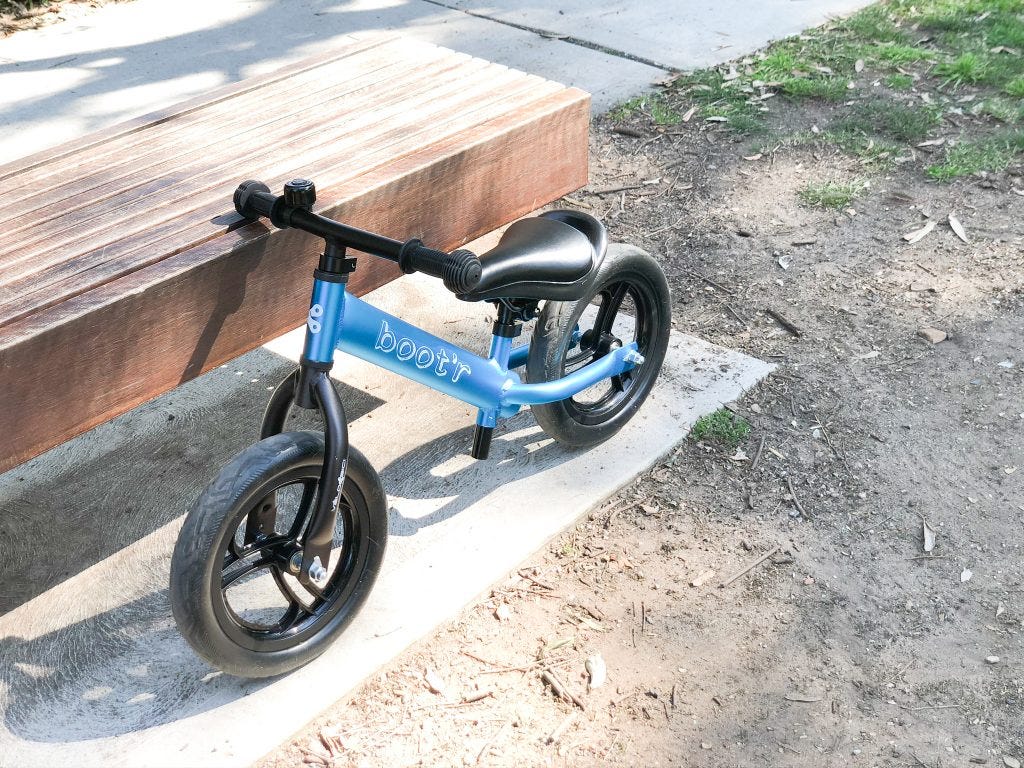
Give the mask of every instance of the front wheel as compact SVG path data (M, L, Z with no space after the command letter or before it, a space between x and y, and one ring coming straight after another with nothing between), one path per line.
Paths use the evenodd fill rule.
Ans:
M172 556L170 580L170 605L180 631L199 656L227 673L242 677L267 677L293 670L320 655L355 615L367 597L382 562L387 532L386 497L378 475L363 455L350 447L344 485L339 502L332 552L326 578L305 587L294 575L295 558L301 559L301 546L313 511L324 455L323 436L310 432L288 432L264 439L238 454L208 486L186 518Z
M531 382L544 382L558 379L598 359L613 349L635 341L645 360L642 364L562 401L532 406L534 417L547 434L563 444L579 447L591 446L606 440L622 428L635 413L650 393L665 357L671 326L671 305L668 283L658 263L644 250L624 244L611 244L588 294L574 302L547 302L536 324L527 360L527 379Z

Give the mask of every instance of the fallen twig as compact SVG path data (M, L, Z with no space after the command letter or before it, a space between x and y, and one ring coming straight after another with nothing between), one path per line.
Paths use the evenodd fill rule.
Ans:
M765 561L779 551L780 547L776 546L753 562L729 578L718 584L719 588L724 588L730 585L738 579Z
M502 734L511 723L511 720L506 720L484 745L478 754L476 759L476 763L479 764L483 757L488 753L495 742Z
M633 184L631 185L627 185L616 187L600 189L591 191L590 194L599 196L621 192L629 191L643 188L648 185L640 184Z
M684 270L687 274L708 284L718 289L731 296L735 295L734 292L711 279L689 270Z
M565 685L549 667L541 673L541 679L550 686L555 693L560 697L578 706L582 711L586 712L586 707L582 700L570 691Z
M787 477L787 485L794 504L802 516L809 519L809 517L796 494L791 478Z
M547 744L552 744L558 741L564 734L576 716L576 711L572 710L552 732L547 736L546 741Z
M767 434L763 434L753 460L750 466L750 471L754 471L757 467L762 456L766 441Z
M794 335L800 338L803 334L800 328L786 318L780 313L770 307L766 307L765 312L787 330Z
M612 132L621 135L637 138L645 138L648 134L636 129L625 126L617 126L612 129Z
M747 325L747 321L733 308L731 304L727 302L722 302L727 309L741 324L745 326Z

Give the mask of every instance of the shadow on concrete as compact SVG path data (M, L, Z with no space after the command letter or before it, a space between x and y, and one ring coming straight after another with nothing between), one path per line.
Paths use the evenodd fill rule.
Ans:
M5 544L0 564L0 616L109 557L186 513L203 488L231 457L257 439L263 411L270 394L267 390L289 374L295 365L260 349L232 362L36 458L0 476L0 538ZM363 391L337 383L352 420L382 405L382 401ZM288 422L288 429L322 429L318 413L296 411Z
M19 628L0 639L0 678L6 685L5 726L25 741L61 743L126 734L181 720L247 696L273 681L248 681L215 673L189 649L173 623L166 589L159 589L59 628L35 633L31 619ZM571 458L572 453L545 439L527 412L512 419L494 442L490 461L468 464L443 478L434 470L450 461L464 459L472 428L452 431L406 453L383 470L384 487L405 499L448 499L438 511L419 519L405 517L393 509L390 530L392 536L409 536L463 512L498 487L545 470ZM61 523L61 509L54 503L37 508L54 532L60 558L63 549L86 554L78 568L102 560L158 524L171 521L182 512L179 502L163 506L151 502L165 491L167 478L183 478L214 465L215 445L201 448L202 457L179 454L165 464L163 473L150 477L120 499L121 517L113 526L105 508L93 507L71 524ZM70 470L96 487L110 486L96 477L123 471L122 447ZM244 403L234 403L221 412L244 415L241 419L222 418L207 425L218 431L241 421L245 426L223 442L231 445L249 438L254 425ZM189 445L198 433L179 423L155 445L131 447L132 452L166 451ZM21 588L5 595L8 608L26 601L44 589L31 569L15 575ZM345 389L346 404L356 417L368 411L374 400L362 392ZM147 551L164 573L169 552L159 551L173 543L170 533ZM92 576L91 586L132 593L131 581L98 585ZM292 428L311 428L309 412L302 412ZM46 490L34 484L24 488L25 499ZM52 722L53 702L60 701L60 723ZM59 618L42 616L38 626L60 624ZM130 562L131 568L157 568L155 563ZM138 524L144 516L131 514L134 509L145 510L148 525ZM66 476L58 476L55 485L68 481ZM115 568L105 567L103 573L116 573Z
M457 469L446 473L437 471L451 457L467 453L472 441L474 427L470 426L438 437L393 461L379 472L387 489L398 488L404 497L424 500L448 498L439 508L424 516L415 518L405 516L396 509L392 509L389 530L390 536L413 536L423 528L441 523L468 509L502 486L509 484L554 467L578 454L579 450L564 447L546 436L527 410L509 419L503 420L495 434L489 458L481 462L466 457ZM426 477L428 482L412 484L401 482L401 478Z

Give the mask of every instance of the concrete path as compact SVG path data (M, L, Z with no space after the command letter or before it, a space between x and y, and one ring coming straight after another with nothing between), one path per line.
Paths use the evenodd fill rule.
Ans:
M506 422L497 434L489 461L476 462L468 456L474 414L460 403L347 357L336 367L350 414L352 439L380 471L389 494L391 539L382 574L363 613L321 660L276 681L247 682L217 674L194 656L174 627L167 599L168 562L183 514L218 466L251 441L270 387L293 367L285 359L299 356L301 332L202 377L0 477L0 535L11 548L5 552L0 617L0 766L236 766L257 760L374 671L532 555L546 541L654 463L684 437L693 421L750 388L771 369L766 363L674 333L666 365L654 394L622 433L591 451L566 451L545 437L527 411ZM488 338L487 307L453 302L435 282L412 275L375 292L374 303L409 318L408 307L424 307L410 319L481 352ZM44 566L32 544L45 541L48 548Z
M236 81L337 46L344 35L375 30L393 30L581 88L594 94L594 107L599 112L647 88L668 69L685 69L723 61L867 4L864 0L559 0L508 0L486 3L473 0L290 0L286 2L243 0L140 0L87 12L69 6L69 21L38 30L17 33L0 41L0 164L112 124L190 98L217 86Z

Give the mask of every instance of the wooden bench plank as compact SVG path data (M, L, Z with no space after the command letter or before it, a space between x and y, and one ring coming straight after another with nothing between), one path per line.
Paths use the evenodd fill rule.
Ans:
M229 138L230 147L213 162L204 156L174 158L156 168L102 185L62 212L60 203L47 210L47 217L33 224L35 213L0 222L5 232L33 232L21 242L0 251L0 286L12 286L18 291L16 283L46 271L51 266L78 260L80 254L107 247L115 235L118 240L179 216L183 210L199 210L216 195L223 202L223 186L238 180L239 170L252 165L251 159L288 142L303 149L304 157L283 170L257 165L257 172L267 176L296 171L301 163L321 163L344 152L357 159L381 143L409 137L419 117L409 109L409 102L437 95L421 113L426 118L437 121L441 129L457 128L471 118L472 110L489 104L487 100L475 101L497 87L490 101L502 100L501 87L516 78L509 70L497 66L485 80L467 88L459 79L481 73L482 61L467 59L442 77L433 71L389 92L386 102L354 96L343 107L360 117L327 126L310 123L304 126L279 125L243 142ZM139 210L130 221L124 221L127 212ZM0 309L0 325L7 320ZM441 111L446 108L453 110L449 116Z
M0 430L6 437L0 449L0 470L6 469L301 324L307 308L311 274L320 245L317 240L294 230L270 231L261 222L230 229L225 218L209 221L230 209L230 194L237 180L277 166L276 184L299 171L316 179L321 192L318 211L396 237L419 236L432 245L453 248L586 183L589 96L518 74L495 98L488 97L464 124L451 119L440 133L431 120L409 132L418 137L408 142L381 140L356 164L342 152L317 155L323 165L294 167L295 160L318 149L292 148L290 157L260 158L242 168L218 191L210 179L210 197L197 207L179 213L176 230L139 251L129 249L93 268L68 278L68 296L54 304L24 312L0 328ZM77 149L57 152L52 161L74 163L74 155L127 140L135 142L147 127L131 124L76 142ZM395 265L363 256L350 288L361 294L397 276ZM192 104L183 113L201 126L202 104ZM155 119L163 131L178 113L169 110ZM37 155L22 166L32 172L48 162ZM241 96L257 99L256 88L238 87ZM0 168L0 178L13 179L18 169ZM75 282L85 279L90 287L73 295ZM310 72L315 66L295 66L293 74ZM166 206L181 206L183 198L171 197ZM105 268L109 271L90 280L89 272ZM286 88L285 77L266 81ZM59 393L47 383L59 378ZM218 105L233 96L215 96Z
M126 224L117 224L121 212L115 210L110 222L103 222L94 239L86 236L72 242L77 248L85 244L95 249L69 261L53 261L43 273L21 276L4 287L13 296L0 304L0 326L89 289L222 232L225 225L213 223L221 215L231 212L224 194L225 185L231 189L239 174L237 167L229 177L216 177L176 205L167 203L153 209L151 218ZM263 166L248 175L278 184L297 175L311 175L308 168L317 168L317 181L327 189L382 164L390 164L410 150L430 144L460 130L468 121L481 121L501 114L518 103L527 91L536 98L561 87L535 79L525 79L505 69L498 78L488 80L485 88L498 87L491 100L481 100L478 90L461 85L454 100L438 99L431 103L439 115L456 113L460 104L465 106L457 120L428 121L416 131L409 128L419 122L413 117L387 129L374 145L357 144L350 150L342 141L314 148L283 163ZM181 225L181 211L189 210L192 225ZM33 264L38 265L46 258L46 251L34 253ZM116 231L123 239L110 243L110 233ZM520 81L513 87L501 87L514 77Z
M5 217L13 218L94 188L98 182L106 182L152 168L169 160L205 150L220 151L225 138L237 138L261 129L264 124L261 120L282 121L310 118L329 103L408 70L406 62L396 59L389 46L381 46L344 59L345 77L341 82L326 82L322 70L305 71L288 82L295 94L287 99L285 110L281 109L280 94L268 90L249 93L235 99L218 102L203 110L197 110L130 136L53 162L39 165L17 174L19 185L0 189L0 209ZM442 50L424 54L422 67L425 72L434 72L438 61L450 67L462 59ZM217 132L209 130L212 123L217 125Z

